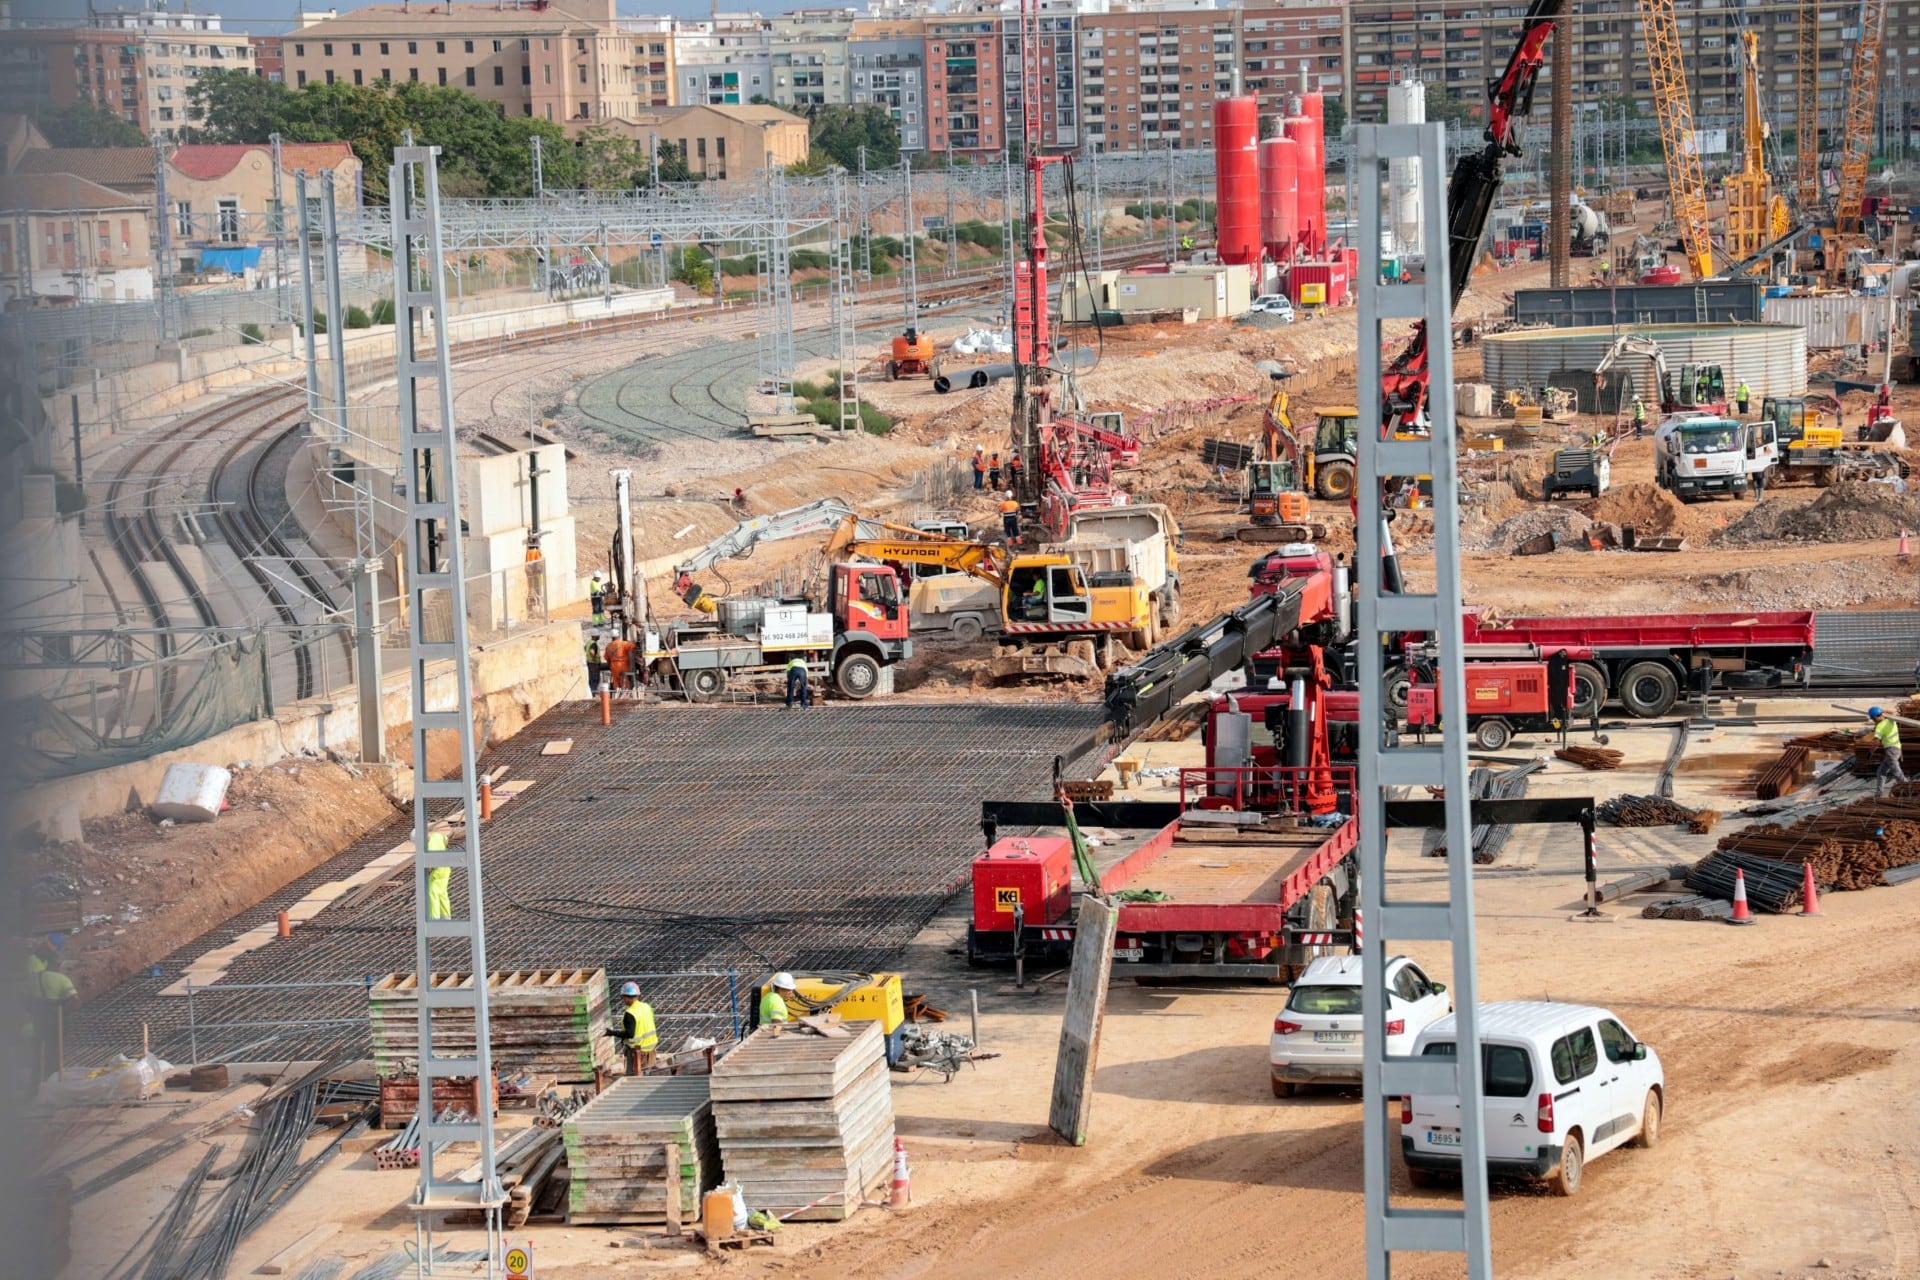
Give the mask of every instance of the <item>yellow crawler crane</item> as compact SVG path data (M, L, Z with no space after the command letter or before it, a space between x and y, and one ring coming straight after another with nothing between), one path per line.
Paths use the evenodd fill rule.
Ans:
M1669 183L1670 202L1689 269L1697 280L1713 275L1711 238L1703 167L1695 140L1684 53L1679 39L1674 0L1639 0L1651 77Z

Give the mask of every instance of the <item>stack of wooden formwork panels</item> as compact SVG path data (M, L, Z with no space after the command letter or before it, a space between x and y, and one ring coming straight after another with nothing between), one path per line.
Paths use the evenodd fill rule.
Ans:
M617 1043L601 1033L610 1023L607 981L603 968L496 972L488 977L489 1022L494 1072L504 1080L528 1074L537 1080L578 1081L595 1079L596 1070L610 1070L616 1061ZM368 988L368 1010L376 1073L383 1078L411 1075L418 1069L418 976L407 973L386 976ZM452 1007L435 1012L434 1049L438 1056L471 1056L475 1051L471 1011ZM472 981L470 973L435 973L430 980L434 989L466 988Z
M625 1077L564 1121L563 1132L569 1173L568 1222L575 1224L634 1224L678 1229L680 1223L698 1221L702 1195L720 1181L721 1162L709 1092L710 1076Z
M711 1078L715 1125L728 1179L740 1184L749 1208L767 1210L783 1218L836 1221L850 1217L867 1195L890 1178L895 1122L883 1038L878 1022L838 1023L845 1036L819 1036L794 1027L762 1027L715 1065Z

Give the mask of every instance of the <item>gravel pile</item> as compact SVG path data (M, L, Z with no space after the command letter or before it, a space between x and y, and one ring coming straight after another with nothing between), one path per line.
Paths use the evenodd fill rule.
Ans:
M1720 542L1737 545L1785 541L1816 542L1858 542L1897 537L1902 530L1920 529L1920 497L1898 494L1888 485L1856 481L1837 484L1803 507L1763 501L1721 533Z

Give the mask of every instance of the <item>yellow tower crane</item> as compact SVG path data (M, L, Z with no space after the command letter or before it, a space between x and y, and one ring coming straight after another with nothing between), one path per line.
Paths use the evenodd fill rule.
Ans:
M1686 64L1679 38L1674 0L1638 0L1669 183L1670 201L1687 265L1697 280L1712 276L1712 249L1705 180L1694 130L1686 74Z
M1798 52L1795 86L1795 114L1798 200L1802 224L1810 224L1821 203L1820 175L1819 86L1819 25L1818 0L1801 0L1799 13Z
M1837 239L1856 236L1862 231L1862 204L1872 149L1875 113L1878 105L1886 8L1885 0L1863 0L1860 9L1861 26L1852 54L1850 78L1839 161L1839 187L1835 210ZM1844 255L1837 253L1829 256L1830 269L1839 269L1833 258Z

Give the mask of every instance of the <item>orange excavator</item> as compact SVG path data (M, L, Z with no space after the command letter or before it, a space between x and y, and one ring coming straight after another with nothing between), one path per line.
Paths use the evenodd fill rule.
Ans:
M1268 370L1276 388L1262 417L1260 442L1255 456L1245 467L1242 498L1249 515L1249 524L1232 530L1236 541L1267 543L1307 542L1327 536L1326 525L1312 521L1308 495L1312 482L1312 458L1301 450L1290 419L1288 394L1283 384L1290 375L1279 370Z

